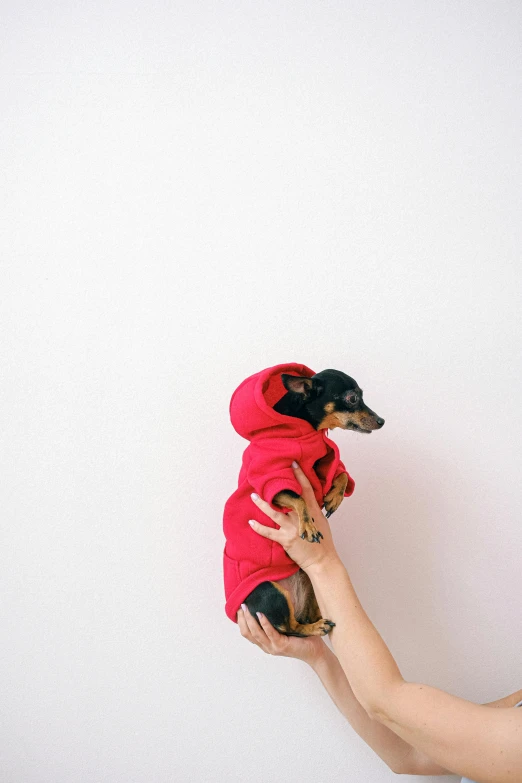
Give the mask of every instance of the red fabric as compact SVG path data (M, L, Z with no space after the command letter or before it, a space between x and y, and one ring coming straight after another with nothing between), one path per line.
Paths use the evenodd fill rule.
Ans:
M254 492L271 504L275 494L287 488L301 495L301 488L290 465L296 460L308 477L320 507L334 480L340 473L346 473L349 479L344 496L349 497L354 491L354 482L340 459L337 445L326 436L327 429L316 431L311 424L301 419L276 413L272 406L287 393L280 377L282 373L311 377L316 373L304 365L292 363L277 365L250 376L242 382L232 395L229 409L231 421L237 433L250 442L243 454L237 489L225 503L223 525L226 541L223 558L226 603L225 610L228 617L235 622L238 609L250 592L263 581L283 579L296 572L299 567L288 556L281 545L256 534L248 524L248 519L257 519L260 523L276 528L275 524L252 501L250 494Z

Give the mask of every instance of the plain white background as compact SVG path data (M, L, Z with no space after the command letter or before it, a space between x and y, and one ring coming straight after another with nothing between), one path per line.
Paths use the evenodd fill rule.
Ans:
M332 520L338 546L365 606L408 679L426 682L474 701L493 700L522 687L520 640L521 374L520 283L522 11L517 2L244 2L22 2L4 3L0 51L2 160L1 609L1 783L205 783L209 782L390 781L396 778L350 729L310 670L301 662L268 657L245 641L223 612L221 509L236 484L244 446L227 419L230 394L245 376L278 362L299 361L315 369L338 368L357 378L371 407L387 420L384 429L370 438L336 429L332 434L358 486Z

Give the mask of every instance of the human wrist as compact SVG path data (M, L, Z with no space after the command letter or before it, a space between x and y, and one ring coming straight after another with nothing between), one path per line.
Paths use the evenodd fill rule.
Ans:
M335 551L303 567L303 569L311 579L316 576L320 576L325 573L339 567L344 568L344 567L337 553Z
M312 658L306 661L317 675L319 676L331 666L332 659L336 657L335 655L325 642L323 640L321 647L318 648Z

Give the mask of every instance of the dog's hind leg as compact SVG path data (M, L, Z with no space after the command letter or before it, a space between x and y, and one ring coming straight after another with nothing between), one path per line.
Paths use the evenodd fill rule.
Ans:
M323 636L329 633L336 624L328 620L321 618L317 607L317 619L310 617L299 617L300 620L314 620L310 622L300 622L296 619L293 602L289 591L277 582L266 581L260 584L250 593L245 602L251 614L255 617L258 611L265 615L271 624L280 632L286 635L303 637L310 636Z

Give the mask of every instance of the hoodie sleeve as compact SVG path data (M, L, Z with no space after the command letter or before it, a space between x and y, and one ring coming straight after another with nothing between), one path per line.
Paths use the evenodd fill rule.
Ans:
M290 444L287 439L285 453L280 452L276 447L269 448L265 445L261 448L251 443L250 450L250 461L247 467L247 480L259 496L271 504L275 495L282 490L292 490L300 495L302 491L301 486L295 477L291 464L294 460L299 461L301 454L300 447L296 444Z
M339 474L345 473L348 477L348 482L344 493L344 497L349 497L353 492L355 487L355 483L345 467L342 461L340 459L337 468L334 475L334 480Z

